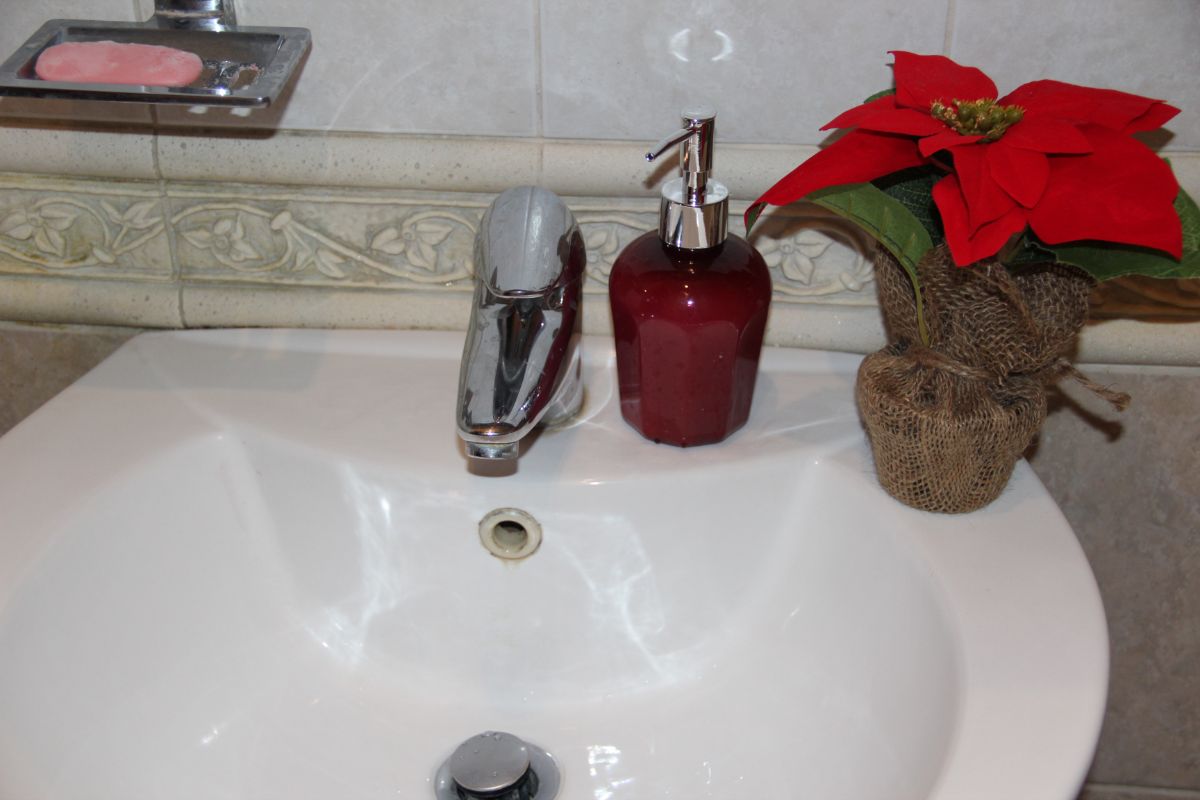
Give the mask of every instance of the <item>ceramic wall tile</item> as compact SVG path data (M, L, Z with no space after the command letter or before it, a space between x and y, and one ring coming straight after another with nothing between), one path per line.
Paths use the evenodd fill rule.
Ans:
M725 141L815 144L824 138L818 128L850 105L891 84L888 49L942 52L947 14L947 0L914 0L901 4L878 0L839 4L813 0L654 0L638 4L613 4L541 3L544 131L554 137L656 140L677 126L681 108L703 101L718 110L717 136Z
M468 292L473 289L473 250L479 221L494 195L464 193L285 191L260 187L172 184L169 189L171 217L181 275L186 281L358 288L372 287ZM776 303L821 300L851 305L873 306L871 266L843 232L844 226L815 210L796 207L766 215L752 239L773 271ZM582 230L588 252L588 293L604 293L614 259L634 238L657 228L657 199L567 198Z
M184 326L265 326L403 327L465 329L473 283L471 262L475 232L491 194L392 192L339 192L182 184L169 187L174 230L182 272L181 309ZM874 300L869 267L851 241L829 220L800 208L766 216L753 238L770 267L775 291L768 340L772 344L867 351L882 346L882 331ZM633 239L657 227L656 199L568 198L588 249L584 331L596 334L608 334L607 279L615 258Z
M11 274L159 279L173 277L163 202L156 184L29 179L20 176L0 177L0 272Z
M173 282L138 280L93 279L80 277L9 275L0 273L0 320L55 324L71 324L160 328L178 328L184 326L180 311L180 287Z
M341 287L420 288L467 291L471 288L471 266L475 234L491 195L418 195L399 193L340 193L314 190L290 192L243 186L172 185L169 192L177 253L183 279L192 282L216 281Z
M544 144L542 154L542 184L562 194L659 198L661 185L679 174L678 157L664 158L652 163L645 160L644 155L652 142L610 142L574 140L551 140ZM778 180L816 152L816 148L790 145L741 145L725 142L719 137L712 175L729 189L731 199L749 201L756 199ZM741 223L734 219L732 228L742 232Z
M336 187L413 189L431 191L498 192L515 185L540 183L540 145L528 139L493 138L393 136L353 134L331 135L283 131L270 136L252 136L206 131L192 132L170 131L158 136L159 165L164 178L183 181L252 182Z
M1200 395L1200 369L1084 367L1084 372L1095 381L1132 394L1129 410L1119 415L1075 385L1062 386L1067 398L1059 402L1048 418L1031 462L1074 528L1095 572L1108 616L1112 657L1109 702L1091 778L1098 783L1200 790L1200 634L1200 473L1196 468L1196 454L1200 449L1200 415L1193 400Z
M360 325L362 319L389 319L397 325L417 324L410 308L395 316L386 301L365 316L356 310L372 304L340 302L318 292L270 298L266 290L302 287L338 292L368 289L460 295L471 293L473 246L479 218L496 193L211 183L78 180L31 175L0 175L0 276L9 276L0 305L0 319L173 326L187 324ZM798 204L764 213L751 238L772 269L774 308L769 336L772 343L866 352L882 344L865 242L855 228L817 208ZM1181 306L1182 320L1167 327L1118 318L1088 327L1078 348L1081 359L1108 363L1200 364L1200 320ZM580 222L589 255L587 295L602 299L614 259L633 239L657 227L657 198L649 186L640 198L565 196ZM226 294L220 303L237 314L209 312L184 319L180 299L185 287L207 286L211 296L218 284ZM733 147L749 163L756 152L770 152L777 162L787 148ZM525 161L513 170L536 171L536 150L517 147ZM737 234L747 200L731 202L731 228ZM181 160L188 147L211 142L206 138L178 137ZM629 147L609 142L609 160ZM603 333L603 313L588 328ZM556 147L569 155L578 148L561 142ZM216 154L199 160L217 170ZM341 154L352 160L363 153L351 148Z
M84 328L79 326L49 327L0 323L0 435L96 365L137 331L131 329L105 328Z
M408 0L357 0L352 5L324 0L260 0L238 5L241 24L308 27L315 43L281 122L286 128L421 133L459 133L527 136L536 134L535 19L530 0L500 0L484 3L450 0L433 4Z
M0 118L0 172L16 172L74 176L91 176L124 179L134 178L151 180L156 178L153 137L149 128L124 130L104 129L89 129L52 120L44 121Z
M1192 319L1178 319L1167 324L1126 319L1096 320L1086 325L1079 338L1075 359L1080 362L1115 364L1135 364L1189 366L1200 365L1200 320Z
M182 286L181 307L185 327L293 327L386 329L393 328L465 331L470 314L471 294L466 291L451 292L431 290L365 291L324 286L304 286L240 285L236 287L214 283L187 282Z
M957 0L951 55L961 62L981 67L996 81L1002 94L1031 79L1050 78L1085 85L1107 87L1168 100L1184 111L1166 126L1175 136L1165 143L1168 150L1200 149L1200 41L1200 7L1195 0L1055 0L1013 0L1001 3L990 0Z

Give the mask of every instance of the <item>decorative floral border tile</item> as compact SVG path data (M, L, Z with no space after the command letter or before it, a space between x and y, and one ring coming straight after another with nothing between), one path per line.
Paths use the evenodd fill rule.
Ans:
M471 265L475 233L491 196L421 195L417 193L377 193L365 196L317 191L277 192L240 187L222 188L171 185L168 191L181 275L185 280L360 287L467 289L471 282Z
M163 280L172 278L173 270L162 199L157 184L148 182L64 181L15 177L8 179L0 178L0 273L62 275Z
M183 285L265 289L275 286L300 286L318 290L373 289L464 294L471 291L475 234L493 193L317 188L59 178L0 174L0 275L102 279L162 284L178 279ZM793 206L768 212L757 225L752 239L772 270L775 303L867 307L875 305L871 264L859 254L865 246L860 233L838 218L813 207ZM650 199L567 197L580 223L588 251L588 295L603 295L615 257L634 239L657 226L657 200ZM1105 285L1096 297L1096 317L1199 319L1193 287L1183 283L1120 281ZM742 204L733 205L730 229L740 232Z
M168 190L181 274L185 280L328 286L341 288L374 287L471 291L474 241L479 222L493 195L460 193L333 193L318 191L279 191L171 185ZM828 235L815 227L831 225L828 219L798 211L767 217L753 237L772 270L779 302L820 300L866 306L874 303L870 265L852 246L849 238ZM615 258L634 239L657 226L657 201L640 200L567 198L581 226L588 252L588 293L603 293Z

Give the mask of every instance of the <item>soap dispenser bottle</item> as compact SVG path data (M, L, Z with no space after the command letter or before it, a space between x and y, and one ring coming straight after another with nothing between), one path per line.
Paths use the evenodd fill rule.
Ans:
M652 161L672 146L679 145L681 176L666 183L662 190L659 229L636 238L618 256L610 273L609 290L615 341L621 409L624 418L646 438L682 447L719 442L744 425L749 415L771 294L769 271L761 255L741 237L727 235L728 190L711 178L716 113L706 107L683 111L683 128L662 140L645 158Z

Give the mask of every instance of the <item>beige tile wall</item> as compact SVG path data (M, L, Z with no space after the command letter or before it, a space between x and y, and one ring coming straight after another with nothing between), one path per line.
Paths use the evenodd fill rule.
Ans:
M1112 654L1110 694L1101 741L1090 779L1106 785L1200 791L1200 468L1200 368L1091 367L1083 369L1092 380L1130 393L1134 398L1129 410L1118 414L1077 386L1064 384L1030 461L1076 530L1100 585L1108 617Z
M943 53L988 71L1004 93L1024 81L1045 77L1136 92L1173 101L1186 111L1172 126L1171 150L1200 150L1200 50L1200 18L1193 0L907 0L858 0L852 4L810 0L657 0L637 4L499 0L489 3L449 0L432 5L381 0L238 0L241 24L303 26L313 30L314 48L288 105L240 119L223 112L198 116L182 109L160 115L162 124L224 124L318 131L654 140L671 128L681 105L708 101L723 111L726 141L815 145L825 137L818 128L849 105L889 84L888 50ZM146 19L154 6L149 0L48 0L38 3L9 2L0 31L0 52L9 54L47 18Z
M135 329L109 328L91 328L80 326L35 326L0 322L0 436L76 380L110 354L132 335L136 333Z

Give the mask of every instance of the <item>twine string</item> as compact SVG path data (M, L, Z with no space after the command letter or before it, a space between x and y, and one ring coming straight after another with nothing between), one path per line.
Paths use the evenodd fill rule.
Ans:
M933 370L939 370L966 380L988 383L1001 383L1005 376L989 370L963 363L944 354L920 344L910 344L898 357L907 359L917 366ZM1111 389L1090 379L1065 358L1058 358L1053 364L1031 375L1048 387L1065 378L1070 378L1084 388L1106 401L1117 411L1124 411L1132 401L1129 394Z

